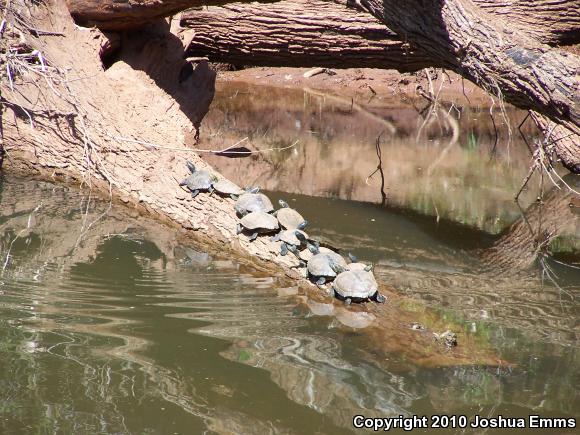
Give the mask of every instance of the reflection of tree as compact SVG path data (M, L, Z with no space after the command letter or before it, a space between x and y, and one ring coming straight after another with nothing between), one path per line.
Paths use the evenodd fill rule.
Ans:
M482 253L483 262L490 270L502 272L517 271L528 268L538 259L542 262L543 256L548 250L550 242L560 235L566 233L576 237L580 232L580 222L571 201L578 195L570 189L577 189L580 184L579 177L569 174L564 180L571 188L562 184L553 187L547 195L531 205L526 211L522 212L522 217L504 230L493 246Z
M265 149L301 140L295 149L282 153L269 153L246 160L244 165L221 158L209 157L210 162L225 175L242 184L255 183L266 189L317 196L382 203L382 184L392 206L398 204L429 215L434 215L473 225L495 233L518 212L511 198L525 175L528 164L528 149L519 137L512 138L508 161L506 149L500 145L508 142L506 129L496 130L487 110L480 111L466 107L456 107L451 116L445 110L447 102L441 102L435 116L423 119L411 105L390 101L360 110L350 110L351 102L299 90L256 87L232 83L223 85L205 121L209 129L218 130L225 143L218 143L215 147L226 146L231 139L226 132L233 131L240 135L249 136L253 147ZM383 178L376 175L364 183L377 166L376 138L383 131L381 143ZM505 115L515 126L519 121L521 113L514 110ZM492 158L490 151L498 141L497 158ZM423 125L421 138L417 141L417 130ZM523 199L530 200L533 193L526 193Z

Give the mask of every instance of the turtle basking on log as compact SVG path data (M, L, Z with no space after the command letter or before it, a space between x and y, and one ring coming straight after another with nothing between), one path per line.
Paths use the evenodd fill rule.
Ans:
M237 227L237 235L245 231L249 232L250 234L249 240L252 241L256 239L259 234L265 234L274 232L279 230L278 220L270 214L262 211L254 211L243 216Z
M348 306L352 302L364 302L373 300L379 303L386 303L386 298L379 292L377 283L372 273L364 270L348 270L338 274L332 284L333 295L339 299L343 300Z
M218 181L217 177L206 170L197 170L193 163L188 161L186 164L191 173L191 175L186 178L179 183L180 186L185 186L191 192L192 198L195 198L200 192L204 191L208 191L211 193L214 189L214 183Z

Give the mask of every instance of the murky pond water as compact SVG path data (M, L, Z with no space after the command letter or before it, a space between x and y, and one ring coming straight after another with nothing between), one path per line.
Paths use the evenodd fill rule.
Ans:
M328 304L312 301L282 281L186 241L181 233L124 209L93 198L85 192L41 182L6 179L0 181L0 434L113 434L282 433L305 434L353 433L352 416L447 415L580 417L580 383L579 324L580 271L576 252L579 214L568 193L547 187L541 207L531 202L539 192L525 191L523 201L524 214L510 201L525 172L519 165L527 159L515 139L508 160L507 149L497 150L502 157L490 162L475 142L489 144L489 131L479 122L473 123L473 137L458 133L471 147L448 148L453 163L435 163L449 133L431 134L433 151L426 142L409 149L413 121L397 143L384 144L383 157L389 155L389 198L384 206L374 177L367 185L363 180L376 167L374 142L378 115L343 113L338 107L311 117L308 101L287 116L254 103L258 115L251 117L251 101L232 108L240 94L222 92L209 124L212 130L227 129L263 138L263 145L282 145L297 138L308 144L284 154L248 159L214 160L223 172L247 184L259 183L270 190L271 199L283 198L301 210L310 222L309 231L374 263L379 280L426 305L459 333L460 345L467 339L492 351L498 364L437 365L391 349L414 347L412 342L389 343L413 335L370 336L355 327L361 320ZM525 222L557 223L562 232L531 270L517 272L521 261L539 256L536 242L541 231L521 232ZM382 119L398 125L411 114L394 116L381 112ZM438 429L439 433L474 433L472 429ZM538 431L528 433L574 433L575 429ZM297 95L289 94L286 107L292 108ZM565 179L578 190L577 179ZM353 133L361 138L352 148Z

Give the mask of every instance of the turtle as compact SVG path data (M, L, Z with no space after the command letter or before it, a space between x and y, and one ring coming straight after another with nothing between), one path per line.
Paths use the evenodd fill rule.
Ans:
M367 272L371 272L373 268L372 264L367 265L367 264L359 262L352 262L347 265L347 270L363 270Z
M251 212L243 216L237 227L237 234L241 233L245 230L251 233L249 240L252 241L256 239L259 233L260 234L270 233L278 230L279 228L278 222L276 218L270 214L260 211L254 211L256 212Z
M279 204L281 208L275 212L275 214L279 221L282 227L288 230L297 229L301 230L305 228L308 222L301 216L299 212L294 209L290 208L286 202L282 200L278 200Z
M289 251L293 253L299 258L299 248L304 244L305 244L308 237L305 233L300 230L294 230L285 230L281 231L275 235L272 239L272 241L281 241L280 255L285 256Z
M229 196L236 201L244 191L238 186L234 183L226 179L222 179L213 184L213 187L217 193L223 196Z
M364 263L359 262L357 257L351 253L349 252L347 255L349 262L347 266L347 270L364 270L368 272L372 271L373 267L372 264L368 265Z
M332 251L322 252L314 245L308 243L307 247L314 255L308 260L307 267L308 272L311 279L315 280L316 284L320 286L325 284L328 280L332 280L340 273L346 270L347 264L343 257Z
M198 195L200 191L207 191L212 192L214 183L217 181L217 177L208 171L204 170L196 170L195 166L189 160L186 164L188 168L191 172L191 175L180 182L179 185L187 187L191 192L192 198L194 198Z
M271 213L274 209L272 204L268 197L261 193L243 193L238 199L234 207L238 215L242 217L251 212L255 212L260 211L266 213Z
M378 290L378 285L372 273L362 270L349 270L341 273L336 277L332 285L333 295L339 299L343 300L348 306L352 302L361 302L373 300L379 303L385 303L386 299Z
M302 249L299 253L299 259L307 263L313 256L314 255L309 249L305 248L306 249Z

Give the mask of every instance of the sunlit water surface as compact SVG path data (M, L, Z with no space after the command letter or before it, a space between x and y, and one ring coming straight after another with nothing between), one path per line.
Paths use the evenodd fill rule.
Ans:
M305 146L287 153L249 159L214 159L220 170L244 185L258 183L269 189L272 199L284 198L310 219L309 231L373 263L378 278L399 292L420 300L460 327L459 334L469 334L487 345L512 366L427 367L394 354L376 353L363 334L328 314L328 306L306 302L273 278L184 241L178 232L73 189L38 182L9 179L0 183L0 434L187 434L206 433L229 434L325 434L352 433L353 415L383 416L453 414L525 417L530 414L580 418L580 358L578 354L580 275L574 250L578 233L577 212L566 207L565 237L558 239L560 256L545 255L543 263L523 272L505 270L527 251L526 237L518 245L522 251L489 253L523 216L511 200L525 172L526 155L515 138L511 149L497 148L497 159L489 163L490 123L466 122L458 143L448 147L449 137L444 124L432 126L426 142L415 141L416 123L397 112L380 112L403 133L384 139L388 204L382 205L376 175L366 184L364 180L377 166L374 144L378 132L375 117L325 106L313 96L288 92L284 114L234 88L222 90L208 121L209 130L252 135L253 145L283 145L299 138ZM524 191L523 208L530 207L537 191ZM546 206L569 200L547 195ZM465 433L473 430L443 429L438 433Z

